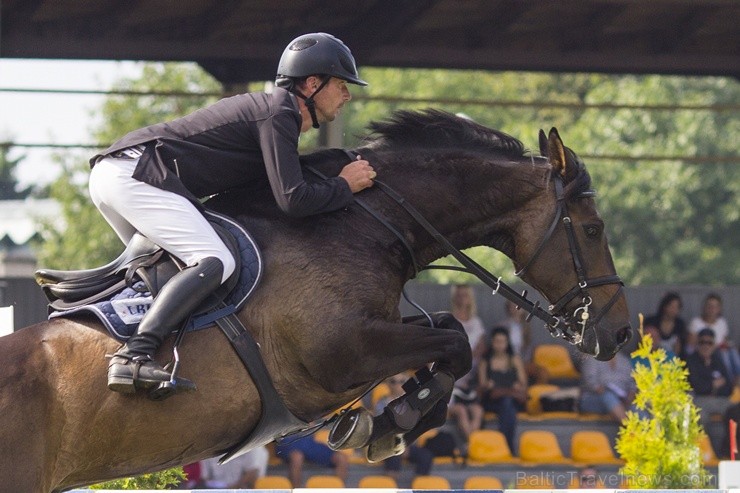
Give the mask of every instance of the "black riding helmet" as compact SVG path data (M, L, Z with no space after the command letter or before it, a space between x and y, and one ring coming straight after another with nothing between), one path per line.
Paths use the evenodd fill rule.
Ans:
M331 77L335 77L357 85L366 86L368 83L359 78L354 58L349 49L341 40L327 33L311 33L297 37L286 47L279 61L276 79L276 85L288 90L305 101L311 115L314 128L320 128L315 114L314 97L328 82ZM295 86L296 81L312 75L325 76L323 81L317 90L307 97L300 93Z

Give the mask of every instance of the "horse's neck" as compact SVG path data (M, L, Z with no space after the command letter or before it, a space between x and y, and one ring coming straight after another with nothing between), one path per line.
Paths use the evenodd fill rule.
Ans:
M540 158L515 163L509 160L497 162L469 157L451 164L442 159L430 162L429 157L423 157L414 162L383 163L379 177L388 177L388 184L421 214L459 250L480 245L482 239L495 243L495 236L510 234L522 215L526 213L525 205L547 193L548 188L549 166ZM392 220L394 225L413 235L414 247L419 253L419 262L428 263L447 254L427 232L422 231L417 222L396 205L384 206L385 210L395 211ZM387 199L378 199L377 192L372 199L387 202Z

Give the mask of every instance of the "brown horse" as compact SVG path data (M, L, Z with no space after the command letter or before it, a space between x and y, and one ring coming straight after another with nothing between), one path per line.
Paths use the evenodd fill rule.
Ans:
M403 285L415 274L414 262L422 266L449 253L408 212L376 186L358 196L401 233L402 239L358 206L300 221L280 215L266 186L259 190L236 190L209 201L209 207L236 218L257 238L266 265L262 281L238 316L259 343L264 362L289 411L305 421L316 420L363 394L378 379L442 360L457 377L466 370L471 355L466 338L456 331L401 322L398 304ZM142 395L124 395L107 390L105 353L112 353L118 345L93 319L53 319L0 338L0 492L55 492L108 479L153 471L214 456L235 447L256 425L262 411L258 391L223 334L213 327L186 335L180 349L183 376L197 382L198 390L155 403ZM522 278L552 302L565 323L556 330L578 335L578 348L601 359L610 359L630 336L627 306L619 284L613 281L570 289L587 279L614 279L615 273L603 226L592 197L588 173L576 155L563 146L555 131L540 146L546 157L528 156L518 140L470 121L436 111L398 113L391 121L376 124L359 153L373 162L380 180L403 196L457 249L486 245L504 252L523 271ZM325 151L307 157L307 162L326 175L336 175L347 158L341 151ZM170 341L161 352L168 355Z

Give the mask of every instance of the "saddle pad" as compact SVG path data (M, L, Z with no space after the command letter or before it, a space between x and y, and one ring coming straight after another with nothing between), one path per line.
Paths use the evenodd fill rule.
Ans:
M152 301L151 293L147 291L144 283L140 281L130 287L126 287L104 300L91 304L72 308L68 310L52 312L48 318L65 317L89 313L96 316L115 339L124 342L135 333L137 326L151 305ZM234 236L241 260L238 281L236 285L223 301L235 312L241 308L259 283L263 270L263 264L258 247L247 231L239 224L227 217L207 210L206 215L210 221L217 223ZM187 330L196 330L210 324L214 319L197 314Z

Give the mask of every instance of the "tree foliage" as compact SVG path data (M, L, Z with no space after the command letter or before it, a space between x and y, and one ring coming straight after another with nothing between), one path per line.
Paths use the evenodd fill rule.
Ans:
M0 142L0 200L22 200L32 195L36 191L32 185L21 189L16 177L16 173L18 166L23 160L26 157L22 155L13 159L10 158L10 152L12 147L12 143L4 143Z
M675 357L669 359L662 348L653 349L652 337L648 334L643 334L641 343L632 356L640 359L633 373L637 388L635 403L638 412L629 411L620 429L616 443L616 450L626 462L620 472L626 476L630 487L640 489L696 489L710 486L711 476L703 465L699 444L704 431L699 422L699 411L689 393L691 389L685 362Z
M366 90L353 89L356 99L346 107L346 146L358 146L369 121L386 118L394 109L434 107L453 112L461 112L486 125L518 137L530 148L536 150L538 128L558 127L566 144L581 155L665 156L721 156L727 161L694 163L683 160L585 159L599 193L598 207L604 217L617 270L628 284L737 284L740 280L740 228L736 228L740 213L740 174L733 135L740 133L740 120L732 107L740 98L740 83L730 78L708 78L464 71L377 69L363 69L363 77L371 83ZM82 181L64 181L85 172L86 164L82 163L63 175L56 188L61 200L77 200L66 223L69 228L81 217L86 221L72 234L47 235L57 245L41 256L50 266L78 268L112 258L122 248L115 236L83 209L87 192ZM109 96L101 109L101 123L92 134L105 146L133 129L186 114L215 100L209 97ZM114 88L141 91L218 92L218 84L195 65L184 64L146 64L140 77L120 81ZM468 254L508 282L514 278L509 259L487 248L474 248ZM438 282L471 281L465 274L443 271L424 272L420 278ZM663 105L664 109L590 108L581 105L583 104ZM676 104L700 106L724 105L727 110L681 110L668 108ZM301 151L308 151L316 141L316 131L301 138ZM427 98L434 102L415 102L402 99ZM85 256L84 242L94 243ZM78 192L68 191L65 187L78 187ZM552 102L571 106L546 106Z

